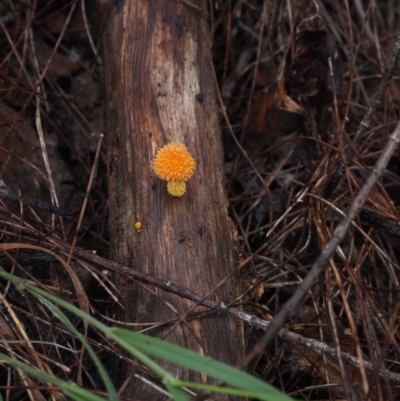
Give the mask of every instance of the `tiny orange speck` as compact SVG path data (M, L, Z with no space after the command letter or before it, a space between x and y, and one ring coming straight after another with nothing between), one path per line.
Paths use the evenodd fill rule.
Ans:
M136 230L140 230L142 226L142 223L139 221L135 223L134 226Z

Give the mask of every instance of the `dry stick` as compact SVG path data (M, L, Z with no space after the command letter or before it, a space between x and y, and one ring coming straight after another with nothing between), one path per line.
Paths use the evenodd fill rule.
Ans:
M393 77L397 63L400 53L400 34L396 39L391 56L380 83L378 89L371 99L370 105L363 119L357 132L352 141L348 141L349 147L346 153L346 159L343 163L342 168L345 163L349 163L353 157L354 154L357 154L357 148L362 137L368 128L369 128L372 117L381 101L380 100L383 96L385 90L391 78ZM370 4L368 7L367 13L369 13ZM347 115L347 109L346 111L346 117Z
M341 221L334 232L333 236L326 246L301 284L296 290L294 294L278 313L259 342L241 363L241 367L247 366L255 357L259 355L275 336L284 325L287 319L295 315L297 309L320 274L324 271L329 260L338 245L343 239L347 232L352 222L360 211L367 198L370 191L383 173L386 166L391 156L394 152L398 144L400 136L400 125L398 124L390 137L388 142L383 152L377 162L370 176L357 196L352 203L347 214ZM356 145L365 131L369 126L372 116L376 110L387 85L394 72L400 52L400 34L396 39L388 65L377 92L373 97L369 108L360 125L360 127L355 136L353 144Z
M104 135L102 132L99 139L96 151L95 158L92 168L91 174L89 180L84 198L79 218L77 225L76 232L74 236L70 250L67 261L67 264L70 265L73 254L78 238L78 233L82 225L83 220L90 192L97 173L100 156L101 147L103 141Z
M350 67L349 86L347 92L347 96L346 107L344 115L342 127L344 129L349 112L350 108L350 103L353 85L354 83L354 76L355 70L354 70L356 59L360 49L362 41L361 40L365 32L370 32L369 27L367 23L371 10L372 6L372 2L369 2L368 7L366 12L362 18L363 22L361 28L360 34L359 34L356 48L354 52L348 55L350 63ZM351 48L354 42L352 36L351 22L349 20L350 37ZM346 9L348 9L348 1L346 0ZM365 89L362 91L365 92Z
M66 264L70 265L75 247L78 240L78 233L82 225L90 192L97 173L100 156L101 146L104 138L104 134L102 132L99 139L96 151L95 158L86 191L79 218L77 225L76 232L74 236ZM78 384L82 385L82 372L84 353L85 349L82 344L82 352L81 350L78 372ZM85 324L85 331L84 336L87 337L87 331L89 325Z
M336 351L337 360L340 370L344 392L347 400L355 400L360 401L360 397L350 377L349 372L344 363L342 355L341 347L338 330L335 319L335 315L333 307L332 297L330 285L327 285L326 292L324 295L324 302L326 306L328 320L327 318L328 327L332 337ZM362 363L360 366L360 371L362 371L362 384L367 383L364 377L366 378L365 368ZM324 280L322 275L320 275L320 284L322 285ZM368 392L368 385L363 389L366 395ZM334 270L334 263L332 260L331 265L331 269ZM362 360L358 354L358 356L361 362ZM359 348L359 344L355 345ZM329 271L325 272L329 274Z
M353 140L354 147L356 147L362 136L369 127L373 114L375 113L378 106L386 88L391 78L393 77L394 73L400 53L400 35L398 35L394 44L393 51L380 84L377 91L373 96L371 100L371 103L367 111Z
M337 351L339 365L343 381L346 397L350 399L359 400L359 396L350 380L348 380L349 374L344 365L340 352L340 343L338 338L336 325L333 316L333 311L332 300L326 296L326 302L328 306L328 316L330 320L330 329L333 335ZM341 126L339 119L339 111L337 98L337 94L335 86L334 74L331 57L329 56L328 61L329 66L333 92L334 114L338 129L337 133L339 153L342 161L345 160L345 154L343 137L344 135L349 142L351 141L346 132ZM340 282L340 277L337 276L337 272L332 261L332 269L336 277L337 282L343 301L343 305L353 334L353 338L355 345L355 351L360 361L363 361L363 356L358 335L357 334L356 325L345 295L343 292L343 287ZM368 394L369 390L368 382L365 370L362 363L360 366L360 374L364 395ZM327 287L327 291L331 291L329 285ZM346 169L346 176L348 173L348 169Z
M167 280L162 280L146 274L134 270L130 267L106 259L84 250L80 249L76 249L74 255L80 257L97 265L121 274L130 279L154 286L163 290L194 302L216 310L225 312L245 322L251 326L266 330L272 323L233 307L229 307L226 303L204 300L204 295L198 294L184 287ZM333 358L337 358L336 350L323 342L303 336L285 329L281 329L277 334L282 340L288 341L302 346L313 351L327 355ZM373 373L394 383L400 384L400 375L383 368L376 368L371 362L365 361L360 361L357 357L342 351L341 355L344 361L350 365L359 367L362 363L366 371ZM51 240L59 249L68 250L70 245L52 237Z
M85 3L85 0L81 0L81 12L83 19L87 37L88 37L89 42L93 52L96 58L96 61L98 58L98 51L94 43L90 30L89 24L87 19Z
M340 222L334 231L333 235L305 278L302 283L291 297L274 318L268 327L265 333L253 349L241 363L240 367L244 368L256 357L262 353L265 348L278 333L281 328L285 325L287 319L295 315L306 295L313 285L319 276L325 269L336 248L344 238L350 226L364 204L371 190L385 170L386 166L397 147L400 141L400 123L398 123L394 131L389 138L388 142L383 151L369 177L360 191L350 206L346 215Z
M12 123L7 132L0 142L0 145L5 138L14 128L16 124L22 117L25 110L29 104L31 100L37 93L34 87L39 87L42 82L53 59L64 35L67 27L70 21L76 6L78 0L74 0L74 2L71 7L59 36L42 72L37 80L33 86L33 90L26 101L19 113ZM21 60L16 51L16 45L11 45L11 47L20 63ZM9 38L4 25L0 19L0 25L5 32L7 37ZM30 82L29 74L26 75ZM1 65L2 66L8 57L6 58ZM22 63L23 70L26 71L26 70Z
M59 203L56 191L49 159L41 121L40 106L40 86L52 60L61 42L62 36L69 22L76 5L76 3L72 5L72 6L59 38L58 39L55 45L43 71L36 83L36 123L37 132L39 140L48 180L52 203L54 203L59 209ZM63 220L60 218L60 224L64 238L66 238ZM37 58L34 56L34 61L37 65L37 69L38 75L40 70L37 62ZM30 36L32 47L34 49L32 30ZM32 97L33 97L35 92L33 92L26 103L26 106ZM21 115L25 107L24 105L18 117ZM54 219L51 220L54 227ZM10 130L14 127L14 123L13 123Z
M40 144L41 151L47 174L47 178L49 185L52 203L55 203L56 207L59 208L59 203L56 190L52 172L46 144L42 127L40 111L40 101L39 96L36 96L36 124L37 132ZM62 218L60 222L62 229L65 238L64 228ZM40 93L40 86L37 87L37 92ZM54 218L52 218L52 222L54 226Z
M63 210L52 205L37 199L25 195L21 195L19 191L12 189L5 185L4 181L0 179L0 197L4 197L19 200L25 203L30 205L47 211L56 215L61 216L68 220L72 220L74 216L74 213L67 211Z

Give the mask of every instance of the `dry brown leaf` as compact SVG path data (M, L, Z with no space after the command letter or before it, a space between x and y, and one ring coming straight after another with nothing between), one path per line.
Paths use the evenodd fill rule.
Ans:
M303 113L306 111L298 104L288 96L285 90L283 80L281 80L278 84L254 98L250 109L245 141L244 145L247 150L255 154L261 152L265 147L270 146L284 139L288 139L289 135L302 130L303 124Z

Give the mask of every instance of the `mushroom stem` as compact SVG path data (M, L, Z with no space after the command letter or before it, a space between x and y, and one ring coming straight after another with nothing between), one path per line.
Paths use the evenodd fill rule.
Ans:
M176 197L180 197L184 195L186 191L186 185L185 181L168 181L167 185L167 189L169 194Z

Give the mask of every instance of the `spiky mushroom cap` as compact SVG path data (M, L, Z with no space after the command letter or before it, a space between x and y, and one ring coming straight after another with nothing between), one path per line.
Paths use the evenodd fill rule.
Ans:
M192 175L196 166L196 162L190 154L186 146L181 143L174 142L164 146L164 147L159 150L153 164L153 168L156 174L160 179L168 181L187 181ZM182 195L174 195L178 197Z

